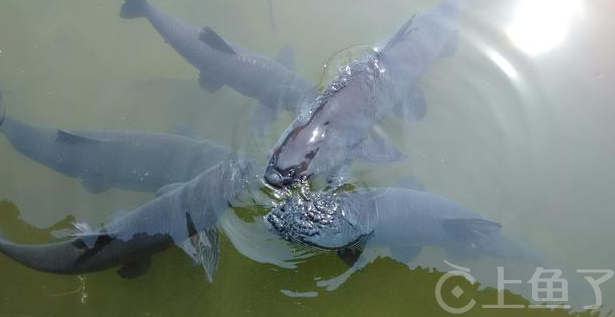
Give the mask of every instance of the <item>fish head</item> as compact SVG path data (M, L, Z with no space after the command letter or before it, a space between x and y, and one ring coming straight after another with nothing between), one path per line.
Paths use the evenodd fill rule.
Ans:
M312 162L319 152L326 137L326 125L316 125L308 123L294 128L286 135L280 145L276 147L270 157L264 177L266 182L270 185L279 188L288 187L301 181L306 180L314 174L314 168Z
M317 193L308 198L296 196L290 197L282 204L272 209L265 217L265 221L270 230L287 241L326 250L337 250L353 246L370 236L373 230L369 224L368 219L360 214L351 201L346 195L326 194Z

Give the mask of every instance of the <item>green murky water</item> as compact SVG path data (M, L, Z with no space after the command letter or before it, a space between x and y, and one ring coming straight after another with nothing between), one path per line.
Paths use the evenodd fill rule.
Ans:
M615 151L613 144L615 44L613 40L615 5L609 0L583 1L568 17L554 18L574 1L543 1L549 10L539 11L548 31L532 21L532 15L517 14L522 1L489 1L469 11L464 21L457 56L439 61L422 81L428 104L428 116L412 126L392 119L382 124L382 128L409 157L407 161L385 166L358 164L355 175L370 185L390 185L393 181L412 176L422 182L428 191L454 199L502 223L508 236L529 244L554 266L563 269L615 269L614 221ZM0 83L10 115L35 124L84 129L124 129L184 133L225 144L252 155L261 162L292 117L283 115L263 138L254 142L248 128L255 102L226 88L212 95L199 90L196 71L177 55L144 20L121 20L118 15L122 1L42 1L0 0ZM373 316L445 316L433 293L441 273L418 268L412 270L389 259L380 259L354 275L334 293L316 288L314 278L330 278L345 271L345 266L334 254L318 254L290 270L256 262L239 254L225 237L216 281L207 284L201 267L194 266L179 249L171 249L154 257L153 264L146 275L130 280L121 279L113 270L80 276L58 276L31 271L0 255L0 316ZM270 57L285 43L295 48L298 72L318 82L324 61L335 52L352 45L373 43L391 33L413 13L433 5L436 1L272 1L276 30L272 30L267 0L224 1L151 1L191 24L211 26L226 38ZM151 199L151 195L115 190L92 196L76 182L24 158L0 138L0 228L8 236L19 242L45 242L54 239L43 229L69 216L94 224L105 223L115 211L131 209ZM451 306L462 306L472 298L478 303L466 316L568 316L570 312L527 309L488 310L478 306L497 302L497 292L491 288L478 290L460 281L466 292L458 299L444 296ZM615 279L602 284L604 308L587 314L606 314L615 307ZM316 298L289 298L279 290L319 291ZM505 304L529 304L524 298L508 293ZM534 30L518 38L524 27ZM561 37L561 41L549 47L550 40Z

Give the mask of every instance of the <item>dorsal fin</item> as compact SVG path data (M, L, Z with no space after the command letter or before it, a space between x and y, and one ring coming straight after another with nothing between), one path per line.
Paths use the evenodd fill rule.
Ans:
M204 27L199 35L199 40L205 43L212 48L219 51L230 54L236 54L236 51L223 39L214 31L209 27Z
M396 43L403 40L412 29L412 27L414 23L415 15L413 15L409 20L405 22L403 26L399 29L393 37L392 36L381 51L383 52L387 50L393 46Z
M88 143L96 143L103 142L103 140L82 135L76 134L78 133L67 131L68 130L63 130L59 129L57 133L57 141L69 144Z

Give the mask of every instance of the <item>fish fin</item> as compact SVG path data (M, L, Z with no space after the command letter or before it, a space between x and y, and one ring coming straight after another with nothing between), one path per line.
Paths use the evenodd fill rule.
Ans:
M458 38L458 31L454 31L454 33L449 39L445 46L443 48L440 54L440 58L448 58L452 57L456 54L457 50Z
M362 249L349 248L336 251L336 253L341 260L349 267L352 267L354 264L360 257L363 251Z
M159 197L164 195L175 190L180 187L184 185L186 183L173 183L164 186L158 189L155 195L155 197Z
M223 39L212 29L209 27L204 27L199 35L199 40L205 43L212 48L221 52L229 54L236 54L236 51Z
M131 279L136 278L145 274L151 265L151 259L148 257L147 257L128 263L124 265L117 270L117 274L124 279Z
M103 140L82 135L78 134L78 133L60 129L58 130L56 139L58 142L75 145L81 143L98 143L103 142Z
M198 236L202 237L198 240L200 241L198 250L200 255L202 265L205 270L207 279L211 284L215 276L219 262L220 252L220 247L218 237L217 228L212 228L203 232ZM209 243L204 243L205 240ZM208 239L202 238L204 237Z
M296 67L296 65L294 53L293 49L288 45L284 45L278 52L277 56L275 60L279 63L284 66L288 69L292 71L295 71Z
M357 244L351 247L335 251L336 253L341 260L349 267L353 267L358 260L361 256L364 250L366 244L366 240L364 239Z
M501 224L499 223L488 220L476 218L448 218L442 220L442 225L447 232L455 237L457 242L464 244L468 250L478 248L494 236L500 232Z
M87 223L75 221L71 223L72 226L74 231L74 235L90 235L95 233L93 230Z
M218 267L220 252L220 248L217 229L215 228L210 228L193 235L178 246L183 249L194 261L197 264L202 265L205 271L207 280L212 283Z
M405 159L406 155L397 150L390 142L378 136L372 136L364 138L351 152L350 155L355 160L379 163L389 163L399 161Z
M317 286L326 288L327 291L333 291L335 290L349 279L351 275L360 270L375 260L378 256L374 249L365 249L354 263L348 270L341 274L335 277L328 280L322 280L317 282Z
M76 238L81 242L86 249L91 250L95 249L99 246L103 246L109 243L113 238L106 233L96 232L80 233L76 232L70 235L71 237Z
M399 188L403 188L418 191L424 192L426 190L425 189L424 185L415 178L413 177L410 177L403 179L396 182L395 183L393 187Z
M120 17L126 19L130 19L137 18L145 16L145 7L149 4L144 0L126 0L122 6L120 12Z
M94 194L99 194L104 192L108 190L109 186L106 185L99 181L89 178L81 180L82 185L89 193Z
M384 52L392 47L393 45L406 39L407 34L413 30L413 27L415 16L414 14L409 20L405 22L402 26L386 43L381 51L382 52Z
M396 260L405 264L407 264L411 261L415 259L421 251L423 247L417 246L407 246L403 247L391 248L391 257Z
M420 120L424 118L426 114L427 109L425 97L423 92L420 89L416 88L411 90L406 100L398 104L394 109L395 114L400 117L406 120L411 122Z
M6 116L6 109L3 104L3 95L1 90L0 92L0 124L1 126L4 121Z
M223 83L217 81L208 76L201 71L200 73L199 80L199 86L204 90L210 93L216 92L218 90L223 86Z
M51 226L43 230L49 231L54 238L63 239L71 237L76 231L76 227L75 225L76 221L74 215L68 215L63 219L55 223ZM78 223L81 224L83 223Z

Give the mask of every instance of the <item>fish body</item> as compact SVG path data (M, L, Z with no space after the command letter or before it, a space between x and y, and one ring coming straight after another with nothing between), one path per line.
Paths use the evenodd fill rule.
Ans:
M288 48L283 48L277 61L251 52L224 40L209 27L204 28L191 26L159 10L144 0L127 0L123 6L120 15L124 18L132 18L145 17L160 34L170 46L192 65L200 71L199 83L203 89L213 92L225 85L246 96L254 98L267 108L269 115L275 116L279 110L297 111L302 99L314 93L314 84L293 72L294 60Z
M112 187L139 191L154 192L167 184L187 182L220 162L235 157L229 149L208 142L164 133L147 133L131 131L72 131L32 125L4 115L0 130L14 148L31 159L67 176L81 179L85 188L94 193L102 192Z
M304 113L288 128L272 151L265 179L272 186L283 187L320 173L334 171L350 159L380 162L388 162L398 160L404 157L383 139L369 135L376 124L392 111L402 118L414 121L423 118L426 110L424 98L417 86L420 79L434 61L447 53L456 40L457 21L460 13L465 6L465 0L443 0L433 8L412 18L390 39L372 49L368 54L341 68L340 73L314 101L310 110Z
M73 238L62 242L39 245L27 245L14 243L4 237L0 237L0 252L30 268L46 272L60 274L79 274L97 271L122 265L127 266L143 261L147 261L152 254L159 252L175 244L181 247L204 266L211 281L218 262L219 249L216 228L218 217L228 208L229 202L246 186L246 178L253 173L251 164L243 161L226 161L216 165L192 180L174 188L151 201L119 217L97 230L89 230L76 233Z
M271 224L274 231L286 230L285 239L326 249L338 249L350 247L363 237L369 237L369 243L375 245L396 245L402 243L410 243L420 245L446 245L459 242L461 238L447 228L447 223L459 219L475 219L494 233L498 232L500 225L487 219L482 215L445 198L427 193L408 189L388 188L377 188L335 193L320 193L307 200L295 197L290 198L287 202L271 211L265 218Z
M475 259L482 256L534 264L542 263L539 257L532 251L514 242L502 233L500 224L488 219L483 215L446 198L424 192L399 188L375 188L333 193L319 193L307 200L294 197L289 198L285 203L271 210L264 218L271 231L288 241L327 250L335 250L344 258L343 254L350 254L349 250L357 251L350 262L350 270L325 286L337 287L355 271L368 264L376 258L384 255L373 250L389 249L387 255L400 262L407 264L418 256L424 247L433 247L442 249L453 259Z

